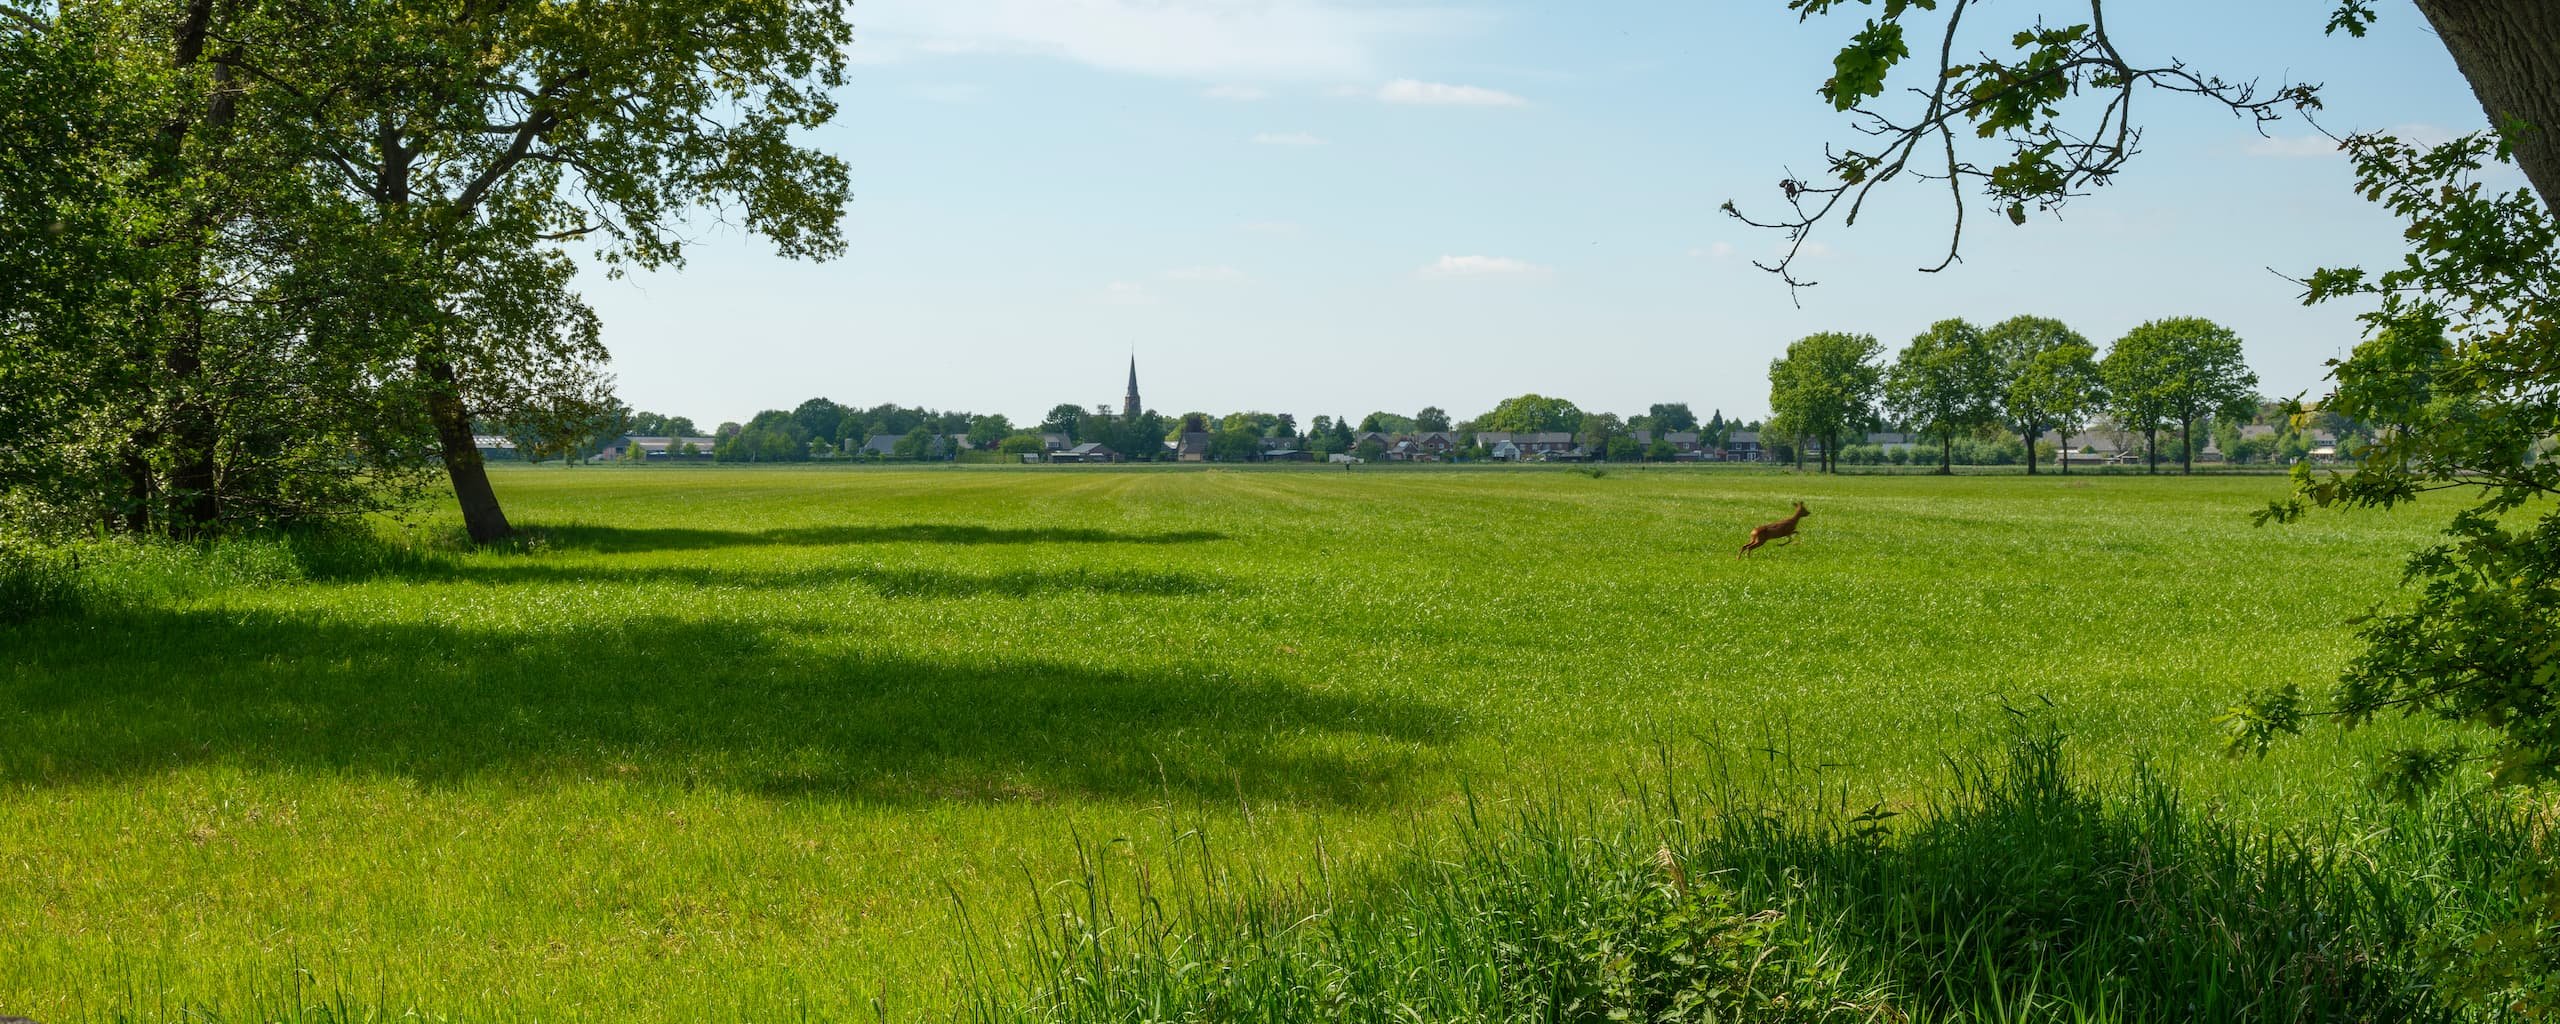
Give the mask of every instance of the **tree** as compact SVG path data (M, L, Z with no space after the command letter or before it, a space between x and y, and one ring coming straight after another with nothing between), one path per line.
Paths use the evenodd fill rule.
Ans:
M1620 417L1612 413L1585 413L1576 432L1576 442L1593 457L1606 461L1615 461L1611 447L1613 442L1624 439L1632 443L1628 435L1629 428Z
M1210 437L1209 458L1221 462L1240 462L1249 461L1260 455L1262 450L1262 435L1248 426L1238 426L1221 429Z
M1417 428L1415 419L1381 411L1376 411L1364 417L1359 426L1360 432L1373 432L1389 434L1406 434L1414 432Z
M845 408L823 397L808 399L792 411L791 418L807 439L831 439L836 437L848 412Z
M1830 471L1843 439L1864 432L1876 419L1874 405L1882 383L1881 346L1872 335L1827 332L1811 335L1790 344L1785 356L1771 363L1771 394L1774 433L1822 441L1822 469Z
M913 428L896 441L892 450L895 457L903 460L916 461L922 460L932 453L934 436L925 426L920 425Z
M1648 427L1657 434L1697 430L1699 426L1697 419L1686 403L1658 403L1649 407L1646 417Z
M1327 451L1333 453L1349 452L1353 447L1355 436L1349 421L1337 417L1332 422L1327 438L1328 444Z
M1560 398L1551 398L1531 393L1503 400L1492 410L1472 421L1472 430L1479 432L1503 432L1526 433L1549 432L1574 432L1580 429L1584 413L1571 402Z
M1999 384L1996 394L1998 418L2022 439L2028 474L2037 472L2037 442L2044 430L2055 429L2066 451L2070 434L2095 396L2097 372L2094 345L2056 319L2019 315L1994 326L1986 334Z
M1447 413L1438 406L1426 406L1413 416L1415 430L1423 432L1445 432L1451 430L1451 422Z
M2151 321L2135 328L2115 345L2103 370L2121 422L2129 429L2144 429L2156 472L2156 432L2173 421L2180 431L2182 471L2192 473L2193 426L2217 413L2245 417L2256 409L2256 378L2244 362L2240 340L2227 329L2201 318L2175 318Z
M1374 438L1367 438L1358 442L1351 451L1364 462L1374 462L1382 460L1386 450L1384 443Z
M600 244L610 264L676 264L688 210L717 205L794 256L832 256L847 177L838 159L791 145L791 136L829 118L850 32L838 8L809 0L744 7L704 2L659 4L614 14L519 0L460 7L412 2L337 7L195 2L174 13L139 4L52 5L53 20L9 8L8 33L46 34L94 17L147 78L160 102L153 143L115 161L132 170L121 205L154 214L126 219L158 255L130 279L149 282L126 363L160 379L161 409L138 409L123 461L140 493L196 525L220 519L224 480L258 480L258 466L222 467L225 450L311 453L344 481L400 472L430 451L452 485L472 538L486 542L510 531L481 463L469 424L577 418L606 394L594 315L569 288L576 269L559 245L576 238ZM345 444L310 415L369 415L367 444ZM269 437L225 440L218 407L262 425ZM239 400L263 394L302 396L271 417ZM368 463L348 473L350 451Z
M2170 348L2173 338L2166 333L2136 331L2115 342L2099 365L2101 384L2106 396L2106 407L2119 429L2142 436L2145 440L2146 463L2151 473L2158 472L2157 435L2170 421L2170 372L2175 357Z
M1082 407L1069 403L1061 403L1049 411L1038 429L1043 432L1064 434L1071 440L1080 441L1080 424L1086 413Z
M2144 89L2202 98L2258 125L2322 109L2320 86L2293 82L2265 91L2252 79L2213 76L2174 58L2139 60L2108 31L2105 0L2087 0L2088 19L2075 23L2040 10L2031 24L1999 26L1964 17L1970 3L1907 3L1888 0L1838 52L1817 92L1855 122L1861 140L1826 152L1826 179L1783 177L1778 186L1786 214L1761 220L1729 200L1724 211L1747 224L1785 231L1791 245L1784 257L1759 265L1796 287L1813 284L1794 276L1795 261L1818 228L1836 218L1851 224L1877 187L1909 175L1945 181L1953 212L1949 246L1932 270L1945 270L1959 259L1971 191L2012 224L2025 224L2031 210L2050 212L2121 173L2138 151L2141 127L2132 120L2135 99ZM2538 126L2538 130L2507 132L2508 152L2548 207L2560 201L2560 76L2560 18L2545 0L2418 0L2417 4L2456 61L2494 127ZM1888 82L1915 51L1906 39L1913 24L1940 13L1935 65L1918 69L1910 89L1888 89ZM2327 31L2361 37L2378 16L2373 0L2332 0ZM1787 0L1806 19L1845 8L1868 12L1867 0ZM1996 155L1985 159L1960 140L1985 139ZM1882 100L1906 96L1917 110L1895 110ZM1994 39L2008 42L2008 58L1991 56Z
M973 417L966 432L967 440L971 447L983 450L994 446L1015 431L1008 418L1000 414Z
M1999 381L1990 344L1982 331L1962 319L1942 320L1911 341L1884 375L1885 406L1925 435L1936 435L1942 442L1941 474L1951 474L1954 437L1993 422L1997 416Z
M1003 454L1013 456L1043 453L1046 449L1045 441L1036 434L1023 432L1009 435L997 442L997 450Z

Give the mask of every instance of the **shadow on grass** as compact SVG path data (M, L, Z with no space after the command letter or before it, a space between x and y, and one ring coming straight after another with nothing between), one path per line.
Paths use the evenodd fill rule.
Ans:
M806 590L837 585L859 586L886 598L922 598L1031 597L1064 594L1142 597L1196 596L1238 592L1241 584L1213 577L1173 571L1122 569L1011 570L989 573L971 573L921 567L833 566L748 570L690 566L632 567L546 564L538 562L473 562L405 570L408 579L499 584L678 584L688 586L783 590Z
M850 651L809 641L858 624L769 627L644 614L605 628L535 631L363 622L276 612L148 611L0 628L14 664L0 681L0 785L68 786L213 764L265 770L398 776L433 785L601 780L892 803L1032 801L1073 796L1306 802L1379 807L1403 801L1430 747L1450 740L1454 714L1422 703L1316 692L1284 681L1233 677L1213 665L1169 665L1158 671L1105 670L1057 661Z
M687 528L632 528L568 524L527 528L526 533L536 543L559 549L614 553L766 546L823 546L896 543L962 545L1049 544L1176 544L1224 540L1226 535L1212 531L1127 532L1080 528L1002 528L963 524L856 525L776 528L758 531L736 531Z

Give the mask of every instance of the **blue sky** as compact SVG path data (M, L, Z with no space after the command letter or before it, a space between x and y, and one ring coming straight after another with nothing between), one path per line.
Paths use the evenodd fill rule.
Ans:
M1974 215L1961 266L1931 275L1948 230L1943 186L1891 189L1854 229L1829 228L1806 269L1823 283L1796 296L1748 263L1781 243L1719 213L1726 198L1769 211L1785 169L1816 171L1824 142L1848 137L1846 123L1813 95L1851 19L1797 23L1780 0L1409 4L1326 0L863 0L840 118L809 141L849 160L855 180L843 259L796 264L723 227L702 226L683 270L582 282L601 314L625 401L714 423L815 397L964 408L1032 421L1057 402L1116 405L1133 349L1149 406L1167 413L1256 409L1313 417L1439 406L1462 418L1530 390L1625 414L1668 400L1753 418L1766 411L1766 365L1790 340L1821 329L1872 332L1893 349L1937 319L2055 315L2101 344L2155 316L2206 315L2238 330L2270 394L2318 388L2324 361L2353 343L2352 307L2302 308L2276 271L2393 257L2396 225L2353 195L2346 162L2296 122L2268 139L2196 100L2144 94L2145 150L2121 182L2022 229ZM2475 128L2483 116L2440 45L2408 2L2389 3L2372 38L2324 38L2325 0L2149 1L2109 9L2114 35L2136 59L2176 57L2225 76L2326 82L2329 128L2438 134ZM2007 28L2032 20L2038 4L1977 3L1971 16Z

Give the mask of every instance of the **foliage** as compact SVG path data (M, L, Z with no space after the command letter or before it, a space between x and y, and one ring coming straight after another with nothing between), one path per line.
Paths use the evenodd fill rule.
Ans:
M2544 449L2544 440L2560 432L2560 390L2552 370L2560 344L2560 225L2530 192L2492 193L2476 179L2505 149L2490 136L2473 135L2425 149L2382 135L2350 139L2361 190L2408 221L2409 259L2379 276L2355 268L2324 270L2310 278L2309 301L2370 295L2379 307L2362 317L2372 334L2332 370L2337 383L2323 410L2381 427L2352 470L2316 473L2306 464L2296 465L2297 495L2269 507L2264 518L2290 522L2315 507L2390 508L2435 491L2467 492L2473 501L2454 517L2442 542L2411 557L2404 577L2416 600L2398 610L2380 606L2359 625L2366 647L2332 693L2330 713L2355 726L2387 713L2424 714L2489 726L2498 739L2480 756L2498 781L2533 784L2560 776L2560 513L2547 500L2560 493L2560 465ZM2312 710L2294 687L2255 697L2234 714L2242 742L2262 748L2274 733L2296 731ZM2456 749L2412 749L2397 761L2420 783L2458 762Z
M1452 429L1451 421L1446 411L1436 406L1428 406L1416 413L1414 417L1414 429L1425 432L1444 432Z
M1789 175L1778 184L1786 215L1755 218L1729 199L1723 210L1746 224L1785 231L1791 243L1784 257L1761 266L1797 288L1815 283L1794 276L1796 261L1820 225L1832 220L1851 226L1876 188L1907 176L1944 182L1951 206L1948 250L1929 270L1945 270L1959 260L1969 205L1979 201L2010 224L2025 224L2031 212L2054 211L2120 172L2138 152L2141 132L2132 119L2136 98L2148 90L2200 97L2257 125L2320 109L2319 86L2291 82L2263 92L2255 81L2226 81L2173 58L2147 61L2130 56L2109 31L2101 0L2088 0L2086 21L2048 20L2042 14L2010 31L1992 30L1979 39L1980 19L1967 24L1968 0L1883 0L1880 17L1869 19L1843 43L1817 92L1837 110L1848 114L1860 139L1825 151L1826 177L1808 179ZM1908 90L1886 86L1914 55L1906 33L1943 6L1942 20L1921 52L1933 58L1914 72ZM1850 0L1788 0L1787 7L1809 20L1850 6ZM1907 95L1915 110L1880 101ZM1994 55L1995 39L2007 42L2007 53ZM1992 153L1977 156L1975 139Z
M2099 388L2095 348L2083 337L2055 319L2021 315L1992 326L1986 336L2004 386L1995 394L2000 420L2020 436L2029 472L2034 473L2038 460L2034 447L2042 433L2050 428L2065 439L2077 430L2105 397Z
M2163 426L2174 421L2179 430L2182 469L2192 472L2195 426L2213 417L2247 418L2255 413L2258 401L2256 375L2246 366L2240 339L2228 329L2203 318L2158 319L2138 326L2117 342L2108 355L2109 393L2125 417L2119 422L2129 425L2149 421ZM2156 436L2157 426L2147 436Z
M1785 436L1821 440L1826 466L1846 441L1859 437L1877 421L1875 404L1882 387L1881 346L1871 335L1828 332L1808 336L1790 344L1786 354L1770 366L1772 421L1770 432Z
M1525 433L1548 432L1575 432L1581 430L1584 413L1572 402L1559 398L1551 398L1532 393L1503 400L1493 409L1471 421L1466 429L1472 432L1502 432Z
M1995 421L2001 381L1992 348L1982 331L1962 319L1941 320L1913 339L1884 373L1883 392L1886 409L1925 435L1935 435L1942 444L1941 471L1950 472L1954 438Z

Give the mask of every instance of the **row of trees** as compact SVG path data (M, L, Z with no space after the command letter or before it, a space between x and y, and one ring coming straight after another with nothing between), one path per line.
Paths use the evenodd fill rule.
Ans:
M524 0L308 5L255 0L101 0L0 7L0 330L0 516L14 525L196 536L359 513L424 488L441 469L479 542L511 532L479 461L473 425L494 423L548 445L592 432L609 398L596 317L570 287L576 267L562 245L585 242L611 266L679 264L687 210L715 205L790 256L827 257L842 248L837 225L849 188L841 160L792 144L794 135L831 117L851 35L840 5L812 0L749 5L683 0L605 11Z
M2029 473L2036 472L2038 438L2049 429L2067 438L2101 414L2145 441L2146 461L2157 472L2160 434L2175 429L2182 469L2192 472L2196 427L2214 419L2247 421L2259 411L2258 379L2245 363L2238 335L2211 320L2189 317L2162 319L2140 325L2115 342L2102 360L2090 341L2055 319L2019 315L1985 330L1959 318L1940 321L1911 340L1890 363L1872 335L1825 332L1800 339L1770 365L1772 434L1819 442L1822 470L1834 470L1844 447L1892 417L1940 444L1940 472L1951 472L1956 440L1988 428L2008 429L2021 439Z
M1644 414L1628 417L1582 411L1571 402L1532 394L1508 399L1480 418L1453 424L1445 410L1427 406L1411 417L1377 410L1358 420L1319 414L1302 433L1293 414L1245 411L1216 415L1196 411L1170 418L1149 410L1133 418L1107 408L1058 405L1033 427L1019 428L1006 416L884 404L866 409L850 408L820 396L789 410L765 410L744 423L721 423L706 455L733 462L797 462L850 456L874 438L895 437L889 457L916 460L954 444L972 450L1018 454L1044 451L1046 434L1061 435L1071 443L1100 443L1130 458L1149 459L1186 433L1207 434L1209 456L1216 461L1243 461L1281 442L1320 458L1340 452L1374 460L1385 453L1381 442L1363 435L1450 431L1470 450L1473 436L1481 431L1570 432L1597 457L1617 461L1669 461L1676 451L1663 434L1695 430L1707 447L1722 447L1731 431L1759 429L1759 423L1725 419L1719 409L1701 423L1685 403L1656 403ZM548 441L502 426L484 426L480 432L511 435L528 458L586 459L624 436L691 436L697 431L691 419L632 410L610 400L588 429L569 431L566 440ZM1649 445L1640 445L1632 435L1641 429L1655 432Z

